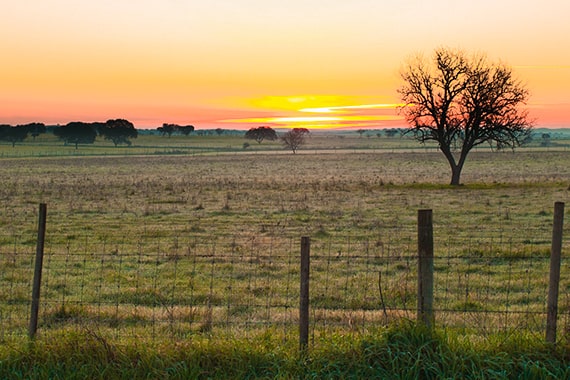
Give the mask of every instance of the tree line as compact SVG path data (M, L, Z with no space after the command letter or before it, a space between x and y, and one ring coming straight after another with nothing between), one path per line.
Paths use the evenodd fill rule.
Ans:
M17 143L21 143L30 136L34 139L41 134L50 133L57 137L67 145L75 145L77 150L79 144L93 144L98 137L111 141L115 146L124 145L128 146L132 145L132 139L137 138L139 133L132 122L125 119L111 119L104 122L86 122L76 121L70 122L64 125L47 126L43 123L37 122L19 125L0 124L0 141L8 141L14 148ZM169 137L173 134L180 134L186 136L195 131L195 127L191 125L181 125L164 123L162 127L158 127L156 130L160 135Z
M34 139L41 134L46 132L46 126L42 123L30 123L28 124L18 125L14 126L6 124L0 125L0 141L7 141L11 143L14 148L16 143L24 141L28 136L32 136Z
M157 130L162 136L166 136L166 134L169 138L173 133L178 133L187 136L196 129L193 125L184 125L186 126L174 124L165 123L161 126L163 127L158 127Z
M131 145L131 139L137 138L138 132L132 123L124 119L112 119L105 122L94 122L90 123L82 122L71 122L62 126L53 126L47 127L42 123L32 123L14 126L6 124L0 125L0 141L7 141L11 143L13 147L18 143L20 143L30 136L35 138L41 134L47 133L48 129L57 137L67 145L75 145L76 150L79 144L93 144L98 136L111 141L117 146L122 144L127 145Z
M32 123L14 126L5 124L0 126L0 141L9 141L13 147L30 136L34 138L42 134L50 132L66 145L74 145L77 150L80 144L93 144L98 137L111 141L115 146L124 145L128 146L132 145L131 140L138 137L138 131L130 121L123 119L111 119L104 122L86 122L74 121L61 126L47 126L42 123ZM245 134L245 139L252 139L260 143L264 140L281 140L286 149L290 149L295 153L305 142L306 136L310 135L307 128L294 128L280 136L271 127L262 126L249 129ZM174 134L187 136L196 131L194 125L182 125L165 123L155 131L161 135L170 137ZM218 128L214 130L197 131L198 135L211 134L223 135L229 132L233 134L237 131ZM243 148L247 148L249 144L245 143ZM241 135L243 132L238 131Z
M52 133L67 145L75 145L76 150L79 144L93 144L98 136L111 141L117 146L123 144L129 146L132 144L130 139L137 138L138 132L132 123L124 119L112 119L105 122L94 122L90 123L80 122L71 122L63 126L56 127Z

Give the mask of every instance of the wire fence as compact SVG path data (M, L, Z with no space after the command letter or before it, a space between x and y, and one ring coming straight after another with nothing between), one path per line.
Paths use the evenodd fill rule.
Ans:
M299 322L300 236L274 236L267 234L210 238L204 236L154 235L93 237L86 235L62 236L50 233L46 238L38 324L39 334L68 329L86 329L117 338L184 339L196 334L243 336L264 329L282 330L284 336L297 339ZM550 253L550 233L547 228L521 231L485 231L477 228L456 230L451 226L436 226L434 262L434 300L435 324L439 327L463 330L467 333L484 335L500 331L522 330L543 338L546 324ZM310 331L313 336L338 331L362 333L397 320L416 318L418 295L418 260L416 228L385 228L367 236L340 236L324 234L311 237ZM12 335L26 335L29 323L36 238L32 236L11 235L0 238L0 340ZM563 260L559 322L568 331L569 321L569 263Z

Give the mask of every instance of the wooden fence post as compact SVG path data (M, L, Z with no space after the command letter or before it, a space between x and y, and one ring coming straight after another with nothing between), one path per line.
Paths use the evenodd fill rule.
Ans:
M28 334L31 339L35 337L37 330L39 307L41 279L43 263L44 249L46 225L47 205L41 202L39 210L38 233L37 240L35 266L34 273L32 294L31 313Z
M301 240L300 286L300 314L299 318L300 338L300 348L301 352L305 352L308 346L309 330L309 285L310 263L310 237L302 237Z
M549 287L547 305L547 316L546 337L546 341L553 344L556 343L557 315L558 315L558 300L560 276L561 257L563 229L564 209L564 202L555 202L552 239L550 263L550 272Z
M434 322L433 299L433 278L434 264L433 233L432 210L418 210L418 285L417 318L419 322L423 322L428 327L432 327Z

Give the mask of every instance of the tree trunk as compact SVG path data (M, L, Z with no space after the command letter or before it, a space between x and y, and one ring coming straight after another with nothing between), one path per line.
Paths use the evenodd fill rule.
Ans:
M460 184L460 178L467 154L466 153L462 152L459 160L457 164L449 162L452 170L452 176L451 180L450 185L455 186L459 186Z
M460 181L461 169L462 169L459 165L455 165L453 166L452 167L452 173L450 185L453 186L458 186L460 185Z
M449 147L450 146L440 144L440 150L446 158L449 164L452 173L450 185L453 186L460 186L460 179L461 171L463 166L464 160L463 153L458 164L456 161Z

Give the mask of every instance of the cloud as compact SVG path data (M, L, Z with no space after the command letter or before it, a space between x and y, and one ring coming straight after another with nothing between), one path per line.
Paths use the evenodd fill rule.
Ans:
M314 108L306 108L298 110L301 112L326 113L339 112L357 110L383 109L396 109L404 104L388 103L384 103L382 104L371 104L363 105L341 106L324 107Z

